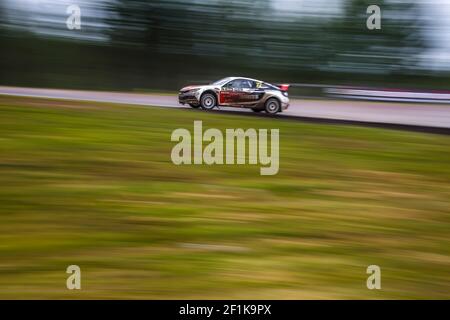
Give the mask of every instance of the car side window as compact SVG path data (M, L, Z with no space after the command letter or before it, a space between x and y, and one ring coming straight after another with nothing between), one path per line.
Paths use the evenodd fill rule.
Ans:
M233 90L250 89L257 88L257 85L255 81L244 79L235 79L226 84L224 87L225 90Z
M242 88L249 89L257 88L256 87L256 82L249 80L242 80Z
M224 87L226 90L238 89L239 88L240 80L238 79L235 80L233 80L227 83Z

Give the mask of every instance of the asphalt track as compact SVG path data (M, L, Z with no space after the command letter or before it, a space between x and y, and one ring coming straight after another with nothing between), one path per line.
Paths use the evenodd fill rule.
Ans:
M366 101L291 99L291 105L288 110L274 117L275 118L307 121L323 123L340 123L392 128L447 134L450 134L450 105L437 104L417 103L371 102ZM69 90L5 87L0 86L0 95L4 95L45 98L105 102L136 105L183 108L191 108L179 105L176 95L129 93ZM235 108L220 108L220 112L245 114L250 116L267 116L263 114L256 114L247 109Z

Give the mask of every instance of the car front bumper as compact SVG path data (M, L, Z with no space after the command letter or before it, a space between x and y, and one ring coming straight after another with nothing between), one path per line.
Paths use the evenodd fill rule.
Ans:
M198 104L200 103L198 99L194 93L179 93L178 99L180 104Z

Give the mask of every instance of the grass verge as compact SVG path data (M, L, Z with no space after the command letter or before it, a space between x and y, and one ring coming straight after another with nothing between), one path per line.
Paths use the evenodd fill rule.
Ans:
M323 125L209 113L199 111L123 106L99 103L0 97L0 298L77 298L81 299L120 298L170 299L191 298L221 299L384 298L447 298L450 291L450 138L446 136L340 125ZM193 120L203 120L203 128L280 128L280 173L275 176L259 176L259 166L174 166L170 159L172 131L177 128L193 129ZM66 267L73 264L80 265L82 272L82 291L66 290ZM373 264L380 265L382 272L382 290L367 290L366 285L366 267Z

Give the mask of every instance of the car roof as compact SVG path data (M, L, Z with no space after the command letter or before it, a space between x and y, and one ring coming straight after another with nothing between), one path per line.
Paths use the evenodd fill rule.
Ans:
M264 81L251 78L245 77L239 77L231 76L233 77L228 77L229 79L230 80L226 82L229 83L231 81L238 79L250 80L252 81L261 82L273 87L276 88L276 86L268 82Z
M229 77L230 81L238 79L250 80L252 81L265 82L260 80L259 80L246 77L232 76L233 77Z

